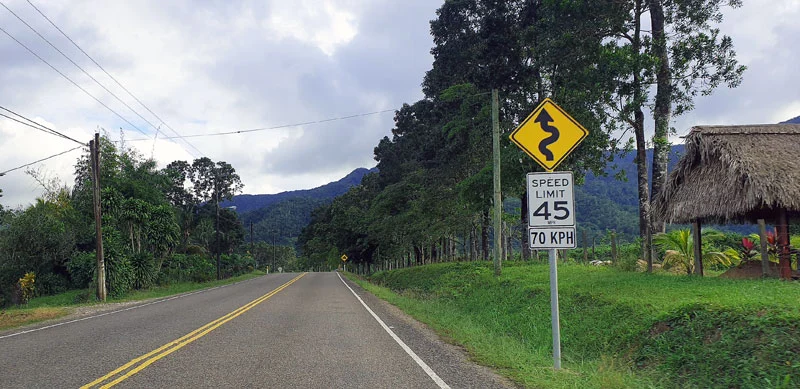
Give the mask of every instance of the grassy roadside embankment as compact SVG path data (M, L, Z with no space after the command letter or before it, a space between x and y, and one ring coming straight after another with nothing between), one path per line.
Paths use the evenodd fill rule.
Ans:
M526 387L545 388L592 388L695 387L756 388L797 387L800 383L800 283L772 280L736 280L622 272L612 268L562 264L559 269L563 370L553 372L548 270L547 264L506 263L501 277L494 278L489 263L445 263L378 273L369 278L372 283L356 280L363 287L427 324L447 339L466 348L477 362L489 366Z
M29 303L23 306L0 310L0 330L5 330L65 316L73 312L75 307L102 304L96 301L84 302L88 297L93 295L93 290L87 289L69 291L56 295L33 298ZM267 274L262 271L255 271L250 273L217 281L201 282L182 282L161 286L157 286L144 290L133 290L120 298L108 298L107 303L114 303L136 301L165 297L174 295L238 282L258 277Z

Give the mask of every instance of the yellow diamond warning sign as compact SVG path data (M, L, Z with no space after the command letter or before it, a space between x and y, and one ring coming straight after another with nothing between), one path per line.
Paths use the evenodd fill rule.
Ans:
M588 135L588 131L551 100L547 98L510 134L510 139L538 163L547 171L553 171L581 142Z

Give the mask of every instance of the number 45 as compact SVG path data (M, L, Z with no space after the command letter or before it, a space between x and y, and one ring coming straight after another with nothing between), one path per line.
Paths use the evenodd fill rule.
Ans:
M549 202L544 202L537 208L533 214L533 216L542 217L546 220L550 220L551 215L555 220L564 220L568 218L570 214L569 209L565 206L569 203L566 201L554 201L553 204L553 211L555 214L551 213L549 209ZM557 213L561 212L561 214L557 214Z

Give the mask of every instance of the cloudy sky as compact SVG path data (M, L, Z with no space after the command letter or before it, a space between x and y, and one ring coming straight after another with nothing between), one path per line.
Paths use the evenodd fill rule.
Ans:
M315 187L340 178L357 167L374 167L373 148L392 128L393 109L422 97L419 84L431 65L429 25L441 0L326 0L262 1L118 0L68 1L30 0L49 18L162 120L157 119L128 95L65 38L25 0L0 0L10 9L148 121L141 119L57 52L5 8L0 6L0 26L122 117L111 112L0 31L0 105L84 142L100 127L113 139L125 138L144 155L156 158L161 166L178 159L189 160L202 156L231 163L243 179L246 193L269 193ZM800 41L800 0L746 0L743 8L728 10L721 30L732 37L741 62L749 67L742 85L735 90L722 90L697 100L696 110L676 120L674 126L683 133L693 124L770 123L800 115ZM0 117L0 172L76 147L76 143L37 131ZM0 178L1 204L10 207L27 204L42 192L38 185L20 169ZM73 165L80 152L75 151L33 166L71 184ZM182 136L274 127L319 121L323 122L232 135L153 140L156 125L164 131L156 138ZM355 118L330 121L324 120L363 114Z

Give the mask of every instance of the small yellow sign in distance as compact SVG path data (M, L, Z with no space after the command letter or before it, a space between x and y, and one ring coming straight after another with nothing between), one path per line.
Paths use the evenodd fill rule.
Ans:
M590 133L579 123L547 97L510 135L510 139L514 143L537 162L547 171L552 172Z
M346 254L344 254L341 256L341 260L343 261L347 261L348 258Z

